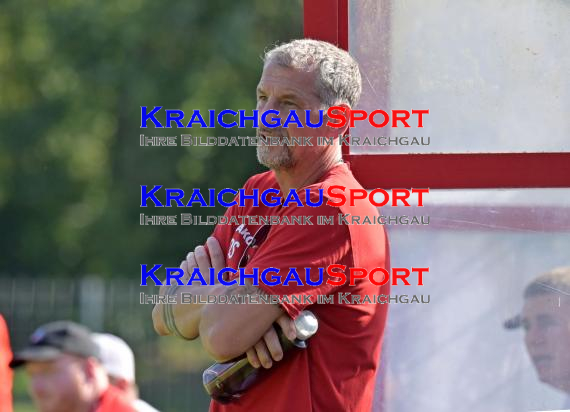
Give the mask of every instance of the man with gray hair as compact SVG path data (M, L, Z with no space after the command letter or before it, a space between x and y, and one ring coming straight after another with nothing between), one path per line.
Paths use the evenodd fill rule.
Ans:
M570 266L556 268L534 279L526 288L524 292L524 304L521 314L505 323L505 328L512 329L522 327L525 332L525 342L527 350L540 380L554 388L570 395L570 352L568 348L570 344ZM565 404L565 409L570 409L570 397Z
M389 284L379 286L361 278L350 284L326 272L329 266L338 265L338 271L348 273L349 268L357 267L368 272L379 267L388 269L388 241L382 225L345 225L338 217L339 213L372 218L378 217L378 210L365 200L337 206L327 205L329 186L340 186L350 189L362 189L342 159L339 139L348 129L327 126L326 110L336 105L347 111L359 103L361 80L358 64L348 53L328 43L314 40L296 40L270 50L265 56L262 76L257 88L257 108L261 114L273 109L282 123L292 110L302 111L302 126L294 123L273 129L262 126L257 130L258 137L272 137L280 141L280 145L258 145L257 160L271 170L250 178L245 185L245 205L229 207L225 216L257 216L287 218L307 217L310 225L266 225L251 220L247 223L218 225L204 246L197 246L181 263L186 282L196 267L205 275L211 267L217 272L224 267L243 268L245 273L274 268L280 281L277 285L259 284L208 285L162 286L161 293L173 298L177 303L156 305L153 311L153 322L157 333L191 339L200 337L203 347L221 363L245 355L253 367L266 369L265 376L230 405L212 401L210 411L370 411L388 306L360 302L345 296L357 296L359 300L379 294L389 295ZM309 341L307 349L284 354L275 327L281 328L288 339L296 337L293 321L306 307L315 314L319 322L319 330ZM259 299L259 303L221 304L181 303L181 293L232 297L236 295L278 296L280 300L278 304ZM273 188L282 198L295 192L302 205L253 206L253 189L260 193ZM302 274L308 274L313 284L292 282L285 286L282 282L291 268ZM302 138L313 145L287 144L285 139ZM334 140L335 145L318 145L317 136ZM317 225L318 216L332 219L329 225ZM333 298L329 303L318 303L317 298L323 294ZM307 127L306 121L317 124L321 117L324 121L317 128ZM302 296L302 300L292 300L291 295ZM303 115L309 111L309 120Z

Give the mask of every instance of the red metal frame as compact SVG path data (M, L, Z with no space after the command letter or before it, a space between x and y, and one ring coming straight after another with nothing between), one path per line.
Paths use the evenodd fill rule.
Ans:
M452 189L463 188L467 189L490 188L561 188L570 186L570 153L488 153L466 154L386 154L350 155L351 169L361 184L366 188L391 188L428 187L432 189Z
M428 187L432 189L487 188L537 188L570 187L570 152L552 153L491 153L469 154L380 154L360 155L348 153L348 147L343 147L343 157L350 162L355 175L365 188L420 187ZM348 50L348 0L304 0L304 37L326 40ZM389 31L389 22L386 26Z
M329 42L348 51L348 0L305 0L304 5L304 37L317 39Z
M343 49L348 50L348 0L336 0L328 1L318 0L314 1L310 0L305 0L304 5L304 34L305 38L311 38L325 41L334 44ZM344 160L348 162L350 157L349 145L343 145L342 152Z

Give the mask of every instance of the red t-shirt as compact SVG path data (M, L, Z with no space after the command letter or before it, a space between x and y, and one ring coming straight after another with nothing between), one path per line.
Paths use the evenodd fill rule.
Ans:
M9 363L12 358L12 353L10 348L10 344L8 330L5 322L2 316L0 314L0 411L12 412L12 371L9 367Z
M122 392L118 389L110 385L106 391L103 394L94 412L136 412L136 411L129 401L128 402Z
M294 282L287 285L268 286L259 281L259 288L271 295L306 295L312 297L312 303L283 303L282 308L293 319L304 309L309 309L318 317L319 327L317 332L308 342L308 349L288 353L283 361L275 362L265 377L248 390L238 401L226 406L212 400L210 412L258 411L328 411L361 412L370 410L373 398L374 386L387 312L387 305L346 303L338 299L338 293L350 293L356 295L368 295L389 294L389 285L375 286L367 280L357 280L356 285L331 286L325 283L328 276L325 271L323 275L324 282L320 286L298 285ZM305 206L269 207L263 205L240 207L236 205L228 209L225 216L311 216L312 225L242 225L218 225L214 232L226 256L226 266L234 268L246 267L246 273L252 273L253 268L265 269L269 267L280 269L279 275L283 280L290 268L296 268L301 280L305 279L305 268L311 268L311 280L318 278L317 268L325 268L332 264L343 264L349 267L363 267L367 269L390 266L387 236L382 225L343 225L338 222L338 213L362 216L378 216L378 210L366 200L356 201L356 205L335 207L325 205L327 187L338 184L347 188L362 188L344 163L329 170L317 183L296 191ZM259 195L266 189L279 187L272 171L251 177L245 185L246 194L253 194L252 189L259 189ZM316 207L306 206L305 188L310 188L310 198L314 203L318 198L318 189L323 189L323 205ZM317 216L334 216L335 225L317 225ZM317 295L335 295L334 303L317 304Z

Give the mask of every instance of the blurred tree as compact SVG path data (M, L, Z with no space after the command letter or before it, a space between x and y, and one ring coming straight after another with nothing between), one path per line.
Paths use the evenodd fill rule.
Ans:
M140 184L184 188L239 188L248 176L263 169L256 164L254 147L139 147L139 134L162 136L186 133L203 136L253 135L252 129L140 129L140 106L162 106L190 112L194 109L253 109L255 105L255 88L261 72L261 54L275 43L301 37L301 1L281 0L269 2L261 0L234 2L227 0L154 2L149 0L97 1L39 1L6 0L0 4L0 134L0 271L11 276L23 273L33 276L65 275L96 273L108 276L131 276L138 279L140 263L163 263L176 266L189 249L206 238L213 226L139 226L139 214L222 214L223 210L140 208Z

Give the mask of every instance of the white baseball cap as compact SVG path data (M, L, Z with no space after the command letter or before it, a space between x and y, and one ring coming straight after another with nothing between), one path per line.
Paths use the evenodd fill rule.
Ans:
M93 339L100 348L101 362L108 375L115 378L125 379L129 382L135 382L135 366L134 353L124 340L114 335L105 333L93 333Z

